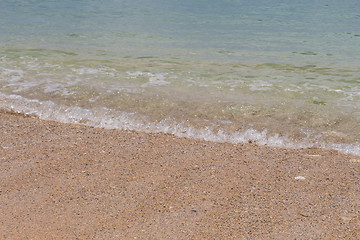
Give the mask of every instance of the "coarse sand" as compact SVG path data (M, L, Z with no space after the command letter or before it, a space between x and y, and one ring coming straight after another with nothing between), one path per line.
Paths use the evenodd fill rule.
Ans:
M245 144L216 143L175 137L167 134L152 134L129 131L99 129L86 126L45 121L33 117L1 111L0 119L0 239L360 239L360 157L340 154L336 152L317 149L284 149Z

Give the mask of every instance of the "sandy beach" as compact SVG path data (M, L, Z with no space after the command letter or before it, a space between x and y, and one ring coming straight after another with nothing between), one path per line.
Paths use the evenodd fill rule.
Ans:
M129 131L107 130L78 125L64 124L6 112L0 112L0 239L360 239L360 157L340 154L336 152L316 149L280 149L257 146L253 144L225 144L178 138L164 134L149 134Z

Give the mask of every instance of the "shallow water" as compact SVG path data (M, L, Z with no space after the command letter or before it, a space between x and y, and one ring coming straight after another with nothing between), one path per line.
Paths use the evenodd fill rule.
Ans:
M360 155L360 16L357 10L360 6L357 1L331 1L291 3L287 1L257 1L253 3L246 1L183 1L176 3L165 1L108 1L101 3L94 1L2 1L0 8L0 51L0 107L37 115L42 118L109 128L131 129L152 132L166 132L180 136L237 143L250 141L280 147L318 147L338 150L345 153Z

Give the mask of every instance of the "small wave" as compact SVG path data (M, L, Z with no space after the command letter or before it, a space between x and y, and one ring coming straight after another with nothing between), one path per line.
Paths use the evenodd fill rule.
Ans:
M258 145L266 145L271 147L290 148L294 149L315 147L330 150L335 150L341 153L360 156L360 143L348 144L343 144L319 142L314 139L305 139L302 141L294 141L286 136L280 136L279 134L269 135L266 129L261 131L251 128L241 131L236 131L231 133L227 133L222 130L215 131L212 127L196 128L191 126L187 126L184 122L177 123L170 119L165 119L157 123L149 122L145 117L138 114L111 110L104 107L93 109L87 109L75 106L58 105L51 101L41 101L34 99L28 99L18 95L7 95L0 93L0 108L8 111L12 111L29 115L35 115L41 119L46 120L51 120L66 123L80 124L108 129L114 129L131 130L156 133L165 133L172 134L178 137L182 137L217 142L227 142L235 144L252 142Z

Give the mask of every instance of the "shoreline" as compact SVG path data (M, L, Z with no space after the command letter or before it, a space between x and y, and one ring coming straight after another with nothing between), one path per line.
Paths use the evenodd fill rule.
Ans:
M0 208L0 238L7 239L200 239L358 239L360 230L360 187L360 157L319 149L285 149L245 144L216 143L175 137L169 134L100 129L81 125L59 123L0 111L0 157L1 163Z

